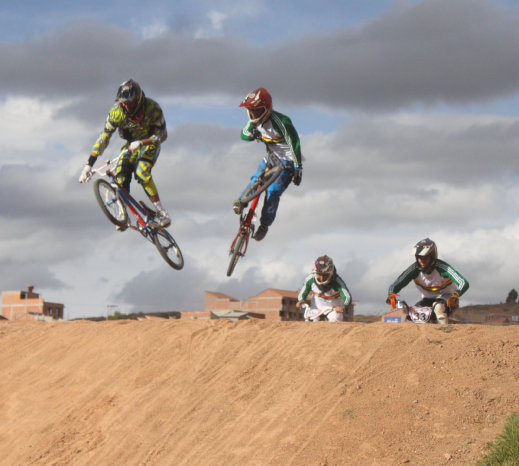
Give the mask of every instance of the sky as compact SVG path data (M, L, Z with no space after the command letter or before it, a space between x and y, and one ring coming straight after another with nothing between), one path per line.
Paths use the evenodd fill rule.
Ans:
M298 290L318 255L329 254L353 296L356 314L379 314L387 310L385 302L389 285L413 262L413 245L427 236L437 243L440 258L452 265L471 284L460 305L503 302L511 289L518 288L519 234L519 7L515 1L483 0L270 1L264 0L170 2L166 1L42 2L21 0L2 7L0 14L0 140L4 141L0 156L0 290L24 290L30 284L47 301L64 303L66 319L104 315L116 309L123 313L203 309L206 289L245 299L268 288ZM163 108L169 133L153 172L163 203L172 217L171 231L183 251L186 266L179 272L169 267L151 244L132 231L117 233L96 204L92 184L80 184L77 179L103 126L119 84L132 77ZM226 276L229 248L239 225L231 207L264 155L263 145L241 141L240 130L248 120L239 104L248 92L260 86L270 90L276 110L289 116L298 131L305 160L302 185L291 185L283 195L275 222L262 242L252 242L230 278ZM123 143L115 133L104 156L114 157ZM400 293L410 303L420 296L412 284ZM145 198L140 185L132 183L132 194Z

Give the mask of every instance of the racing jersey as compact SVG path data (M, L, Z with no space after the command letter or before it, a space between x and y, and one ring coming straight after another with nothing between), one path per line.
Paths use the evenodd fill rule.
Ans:
M114 131L118 129L121 137L129 142L144 139L151 138L154 144L158 145L167 139L167 133L165 121L161 107L152 99L145 97L145 106L143 118L140 122L131 121L123 112L118 103L114 104L107 117L103 131L95 143L91 152L93 156L98 156L102 154L106 148Z
M314 273L312 272L306 276L304 283L298 295L298 301L305 301L310 292L312 292L311 302L310 306L313 308L322 309L330 307L343 306L347 308L351 302L351 295L345 283L337 273L332 280L329 287L326 291L322 291L316 283Z
M415 262L403 272L389 288L388 294L397 293L406 286L413 280L417 288L422 295L422 298L437 298L444 295L449 295L456 291L462 296L469 289L469 284L463 276L447 263L437 258L431 273L426 273L420 270L418 264Z
M261 124L255 125L249 122L242 130L241 137L243 140L250 141L254 139L252 135L253 130L256 129L260 132L262 140L269 144L269 148L280 160L285 161L292 162L295 168L302 168L302 159L299 136L289 117L272 110L270 117Z

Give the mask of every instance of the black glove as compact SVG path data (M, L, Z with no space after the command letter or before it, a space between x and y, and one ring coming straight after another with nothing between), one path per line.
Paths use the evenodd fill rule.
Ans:
M255 128L255 129L252 130L251 134L253 139L256 140L261 140L262 138L261 134L259 130Z
M294 173L292 178L292 182L297 186L299 186L301 182L302 178L302 169L296 169Z

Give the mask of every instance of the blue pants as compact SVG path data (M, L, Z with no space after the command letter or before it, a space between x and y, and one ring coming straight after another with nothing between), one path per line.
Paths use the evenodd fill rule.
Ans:
M290 183L294 172L294 168L291 162L282 161L285 168L283 169L278 177L267 189L260 220L261 224L269 226L273 223L275 218L281 196ZM249 185L245 188L244 192L250 185L254 183L260 172L264 170L267 164L264 159L259 165L257 171L251 178Z

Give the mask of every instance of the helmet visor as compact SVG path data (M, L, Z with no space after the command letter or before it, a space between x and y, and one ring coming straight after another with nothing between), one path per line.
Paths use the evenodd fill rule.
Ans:
M120 101L119 104L128 115L132 115L136 110L137 108L138 102L139 101L136 100L132 101Z
M253 123L258 123L266 113L267 109L264 107L258 107L254 108L249 108L247 109L249 117L249 120Z

